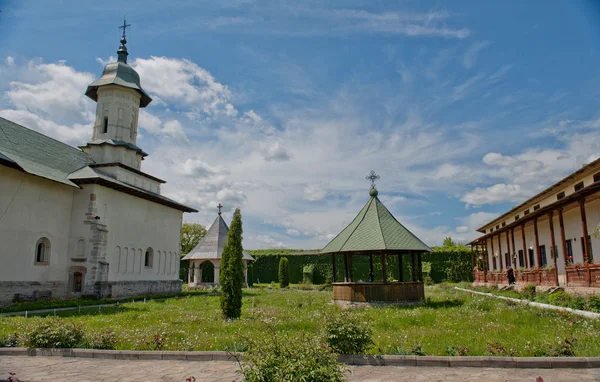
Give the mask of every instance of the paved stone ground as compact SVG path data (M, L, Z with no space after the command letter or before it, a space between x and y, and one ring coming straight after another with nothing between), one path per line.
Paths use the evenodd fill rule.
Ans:
M45 381L77 382L96 381L171 381L184 382L187 377L194 376L198 382L204 381L229 382L243 380L236 372L237 364L233 362L215 361L196 362L188 361L169 361L115 360L49 357L31 357L1 356L0 361L0 378L7 378L10 371L17 371L17 376L22 382ZM542 376L545 382L577 382L600 381L600 369L511 369L489 368L468 368L369 366L356 366L349 368L352 372L348 377L349 381L377 382L406 381L475 381L480 382L519 381L534 382L537 376Z

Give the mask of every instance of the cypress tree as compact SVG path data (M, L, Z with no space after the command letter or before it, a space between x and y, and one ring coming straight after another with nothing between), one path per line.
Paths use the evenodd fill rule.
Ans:
M242 227L241 213L238 207L234 213L232 222L229 230L227 243L224 248L221 260L221 281L220 279L222 293L220 302L223 318L228 319L238 318L241 316L242 300L242 292L244 273L243 266Z
M284 288L289 286L289 263L287 258L283 256L280 260L279 265L279 278L280 288Z

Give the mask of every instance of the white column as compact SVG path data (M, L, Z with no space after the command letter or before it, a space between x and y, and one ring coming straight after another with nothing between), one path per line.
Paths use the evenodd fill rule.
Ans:
M188 285L191 285L193 276L193 265L191 262L190 265L188 269Z
M214 283L218 285L219 284L220 268L219 266L215 265L214 268Z
M247 261L245 261L244 264L244 284L247 284L248 282L248 272Z

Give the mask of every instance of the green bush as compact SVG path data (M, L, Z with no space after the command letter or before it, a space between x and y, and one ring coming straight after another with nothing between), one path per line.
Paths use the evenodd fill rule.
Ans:
M548 303L552 305L554 305L566 307L570 307L571 304L573 299L572 296L567 293L563 291L557 291L557 292L550 294L548 298Z
M536 294L536 285L534 284L526 284L528 285L524 286L521 292L525 298L532 301L535 300Z
M3 347L17 347L19 342L20 337L18 333L13 333L15 334L9 334L5 336L0 336L0 348Z
M600 313L600 296L590 296L586 302L586 309L592 311Z
M118 342L117 337L113 330L109 329L105 330L88 336L87 345L88 348L97 349L110 350L114 350L117 343Z
M287 258L285 257L284 257L280 259L279 266L279 274L278 272L279 279L279 283L281 288L284 288L289 286L289 279L290 281L289 272L289 263Z
M343 312L328 321L326 328L326 338L328 344L334 352L341 354L362 354L374 344L372 338L372 330L365 318L355 314L351 314L347 312Z
M84 333L80 325L67 320L52 317L41 320L39 324L34 326L27 334L26 346L33 348L73 348L81 345L84 338Z
M317 338L305 336L294 338L285 337L281 339L273 328L269 327L273 334L256 341L245 339L248 347L241 365L241 372L246 382L331 382L340 382L345 381L344 368L337 362L335 354Z

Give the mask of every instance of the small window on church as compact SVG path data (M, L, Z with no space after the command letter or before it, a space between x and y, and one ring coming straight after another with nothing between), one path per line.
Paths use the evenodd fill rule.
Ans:
M153 266L153 250L152 248L148 248L145 253L144 263L145 267L152 268Z
M83 274L80 272L75 272L73 276L73 286L72 291L75 292L81 292L82 290Z
M38 240L36 244L35 251L35 263L39 265L46 265L49 263L50 251L50 243L48 239L44 237Z
M102 133L107 133L108 129L108 117L104 117L102 129Z

